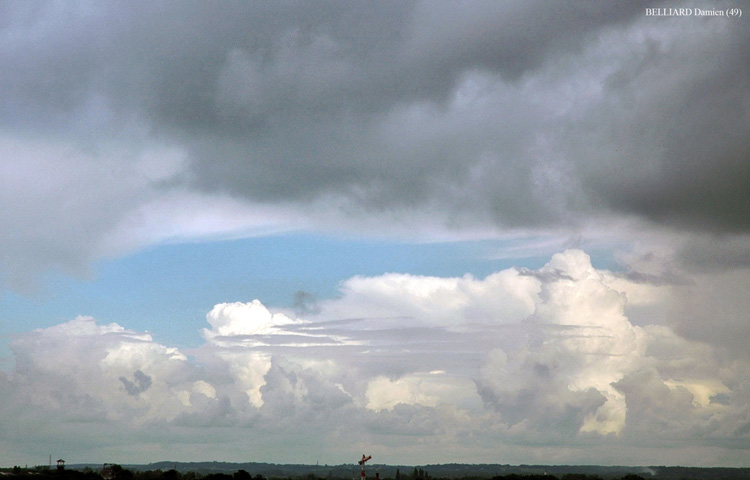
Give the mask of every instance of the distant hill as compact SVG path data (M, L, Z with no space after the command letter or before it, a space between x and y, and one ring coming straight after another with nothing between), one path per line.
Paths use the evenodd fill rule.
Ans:
M585 480L585 476L602 478L603 480L620 479L629 475L642 477L647 480L725 480L750 479L750 468L710 468L659 466L609 466L581 465L575 466L484 464L436 464L416 466L373 464L367 464L367 475L369 480L374 480L375 474L379 474L381 480L392 480L399 476L401 480L428 480L451 479L479 480L512 475L539 476L554 476L561 480L563 476L569 476L568 480ZM280 464L253 462L243 463L221 462L180 462L162 461L143 465L121 465L126 469L137 471L175 470L180 473L193 472L200 475L221 474L232 474L243 469L252 476L261 476L267 479L287 479L292 478L350 480L359 479L360 467L356 463L340 465L328 465ZM101 468L102 465L82 464L68 466L72 469ZM423 477L415 476L421 469Z

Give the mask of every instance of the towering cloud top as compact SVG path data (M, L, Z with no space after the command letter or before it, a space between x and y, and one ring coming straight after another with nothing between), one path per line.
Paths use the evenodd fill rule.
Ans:
M720 347L684 339L665 326L634 323L645 318L641 312L628 316L627 294L643 287L592 267L589 257L577 249L556 255L539 270L506 269L482 280L399 275L398 281L409 288L392 289L393 275L347 281L338 299L328 301L303 321L267 309L259 301L218 305L205 316L212 328L204 330L205 344L188 354L156 343L150 335L82 318L25 334L12 343L17 369L1 380L5 431L24 432L30 415L73 425L91 435L103 428L111 432L102 452L112 453L134 435L158 428L161 440L222 431L220 438L244 437L239 443L221 447L223 454L234 454L247 448L277 448L276 458L285 458L291 437L307 456L319 448L352 454L362 446L352 442L351 432L368 445L389 451L395 464L416 455L433 458L411 440L418 434L422 444L460 458L467 450L495 456L497 442L513 447L517 458L542 458L529 445L561 442L574 452L570 458L593 460L615 447L624 461L636 461L641 442L678 441L691 445L692 431L718 442L745 442L748 360L722 358ZM424 297L438 287L446 300L440 308L422 308ZM675 295L669 287L665 296L641 302L640 308L661 309ZM673 452L668 462L692 463L686 449ZM358 317L362 310L389 312L385 317ZM404 451L391 450L403 443Z

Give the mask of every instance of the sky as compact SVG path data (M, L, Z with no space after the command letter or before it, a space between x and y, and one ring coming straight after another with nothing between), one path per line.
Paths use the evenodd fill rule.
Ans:
M745 16L727 16L727 2L395 1L153 1L8 1L0 9L0 466L47 464L49 455L74 463L145 463L163 460L354 464L364 452L383 464L459 463L750 466L750 102L750 27ZM691 8L689 15L670 15L672 8Z

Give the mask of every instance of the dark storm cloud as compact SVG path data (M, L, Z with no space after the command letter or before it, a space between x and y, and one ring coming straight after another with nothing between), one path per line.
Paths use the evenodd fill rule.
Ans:
M644 3L615 4L595 2L552 6L543 2L376 2L299 2L251 3L158 2L134 6L123 1L104 4L13 3L4 5L1 92L4 125L38 133L50 127L96 143L95 135L124 135L118 129L135 121L158 137L181 143L191 154L191 185L211 191L223 191L261 201L311 200L329 194L366 208L438 206L512 225L536 225L559 222L559 208L548 204L557 177L544 160L529 154L548 111L519 86L551 60L577 56L602 32L642 17ZM481 102L464 109L456 101L457 91L473 74L490 80Z
M750 106L750 55L745 47L750 36L745 24L715 24L678 42L655 34L632 51L630 58L620 64L605 82L607 102L590 116L592 133L580 139L584 149L594 147L581 155L582 177L591 183L593 192L613 209L640 215L657 222L675 226L744 233L750 225L750 201L745 189L750 182L750 118L747 113Z
M637 284L662 285L690 285L691 281L678 273L672 272L664 272L663 274L657 275L634 271L625 272L616 274L615 276Z
M602 26L624 20L637 13L635 5L623 8L594 4L572 11L494 3L450 4L402 4L371 8L358 3L298 25L293 11L280 13L278 29L267 34L254 32L260 42L239 36L213 50L195 75L187 75L202 88L170 89L160 95L171 99L159 105L158 116L184 130L216 131L191 143L197 184L208 189L224 189L258 200L311 199L322 194L339 195L369 208L420 207L446 194L461 212L477 206L492 219L513 225L554 221L544 202L534 197L534 165L524 156L534 137L533 126L544 113L527 100L512 98L518 93L507 89L494 94L479 109L463 112L450 109L457 88L467 75L478 72L515 82L552 55L578 50L588 34ZM495 109L513 113L515 118L499 116ZM556 16L563 19L562 25L551 21Z
M579 229L594 222L633 217L670 229L739 234L749 231L750 152L750 58L746 22L723 18L655 18L644 15L648 2L186 2L131 2L3 2L0 16L0 150L10 172L29 171L20 180L2 171L0 201L14 207L0 212L0 219L14 235L0 239L2 269L8 277L32 276L53 266L74 273L96 256L115 255L159 238L160 232L135 232L145 209L176 191L212 198L227 194L242 202L308 209L307 226L355 217L365 226L373 213L380 219L398 218L401 231L416 220L456 228L483 226ZM166 150L174 151L173 171L153 177L143 170ZM331 210L343 215L330 221Z
M737 268L750 268L750 239L746 233L738 235L700 235L689 238L683 245L679 253L685 267L711 271L716 269L723 270Z

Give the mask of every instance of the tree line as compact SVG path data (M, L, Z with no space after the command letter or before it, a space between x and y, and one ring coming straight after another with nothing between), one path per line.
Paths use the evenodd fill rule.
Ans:
M2 480L269 480L264 476L260 474L253 475L242 469L238 470L232 474L226 473L212 473L202 474L190 471L186 472L180 472L174 469L164 470L131 470L116 464L105 464L102 469L96 470L90 467L85 467L79 470L69 469L50 469L46 467L37 467L30 469L16 466L9 470L0 471ZM605 480L597 475L575 474L566 474L559 477L548 474L508 474L510 475L494 476L489 480ZM447 478L434 477L422 468L415 468L407 474L402 474L398 468L395 473L395 479L385 477L380 480L451 480ZM272 480L343 480L334 476L321 477L312 473L301 476L289 476L281 478L270 478ZM614 480L647 480L638 475L629 474ZM466 477L462 480L481 480L478 478ZM488 480L485 476L482 480Z

